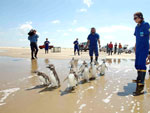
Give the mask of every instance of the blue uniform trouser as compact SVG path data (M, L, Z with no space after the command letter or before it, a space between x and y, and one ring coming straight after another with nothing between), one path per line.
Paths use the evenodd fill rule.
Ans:
M143 50L141 51L137 51L136 53L135 66L136 70L137 68L138 74L137 80L141 81L139 82L143 84L144 84L146 72L146 59L148 55L148 52L147 52Z
M100 55L98 53L98 47L89 47L89 55L92 56L93 56L93 53L95 53L95 57L96 56Z
M74 47L74 52L79 51L79 47Z

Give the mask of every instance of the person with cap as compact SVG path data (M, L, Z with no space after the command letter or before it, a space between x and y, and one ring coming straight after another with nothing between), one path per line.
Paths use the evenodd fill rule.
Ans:
M87 44L85 47L85 50L89 45L89 53L91 61L92 64L93 60L93 53L95 53L95 60L97 63L98 59L98 55L99 57L98 50L98 43L99 45L99 49L100 47L100 43L99 34L96 33L96 29L93 27L92 29L91 27L91 32L88 36L87 41L88 39Z
M73 45L74 43L74 55L76 55L76 51L78 51L78 55L80 55L79 50L79 45L78 38L74 41Z
M149 23L145 22L143 16L144 15L140 12L138 12L134 14L134 20L137 24L137 26L136 26L134 35L136 36L135 53L135 67L137 71L137 79L132 81L135 82L137 84L136 87L136 91L134 92L133 93L134 96L138 96L139 95L144 94L144 87L146 72L146 59L148 55L149 51Z
M38 49L37 42L39 37L36 33L36 30L32 30L34 29L30 30L29 34L28 32L29 37L28 35L28 40L30 40L31 54L31 59L33 59L37 58Z

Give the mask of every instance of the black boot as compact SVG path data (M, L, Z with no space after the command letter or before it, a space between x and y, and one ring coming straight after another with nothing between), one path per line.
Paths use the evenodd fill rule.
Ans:
M91 61L92 64L93 61L93 57L90 57Z
M137 71L137 79L136 80L132 80L133 83L140 83L141 79L140 81L141 76L141 72L139 71Z
M138 96L144 94L144 84L140 84L140 86L138 82L137 85L136 90L137 91L133 92L133 96Z

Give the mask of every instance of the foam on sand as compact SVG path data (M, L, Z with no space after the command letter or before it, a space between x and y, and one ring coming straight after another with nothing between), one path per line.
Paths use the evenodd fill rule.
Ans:
M80 105L79 109L82 110L86 105L87 104L84 104Z
M13 93L18 91L19 90L21 89L19 88L10 88L12 89L1 90L0 93L3 93L2 98L0 98L0 106L5 105L3 104L7 104L3 102L7 99L7 97Z
M110 94L106 99L103 99L103 102L108 103L109 103L111 98L113 95L114 94Z

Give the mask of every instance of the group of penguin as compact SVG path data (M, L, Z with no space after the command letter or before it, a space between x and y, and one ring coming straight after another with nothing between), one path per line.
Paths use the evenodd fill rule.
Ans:
M104 62L100 65L97 61L90 63L90 65L85 61L84 60L79 69L78 66L78 59L72 58L70 62L70 68L69 66L70 70L68 76L65 78L63 82L68 81L68 87L72 90L76 89L75 88L78 84L80 80L84 81L85 82L89 82L91 80L95 80L98 76L102 76L105 75L105 70L108 69L105 63L105 60L102 61ZM60 85L60 80L53 64L48 65L47 67L50 71L49 75L46 75L45 73L37 71L33 72L36 73L38 75L40 82L41 80L42 85L44 85L48 87L48 88L52 87L50 88L58 88L62 85Z

